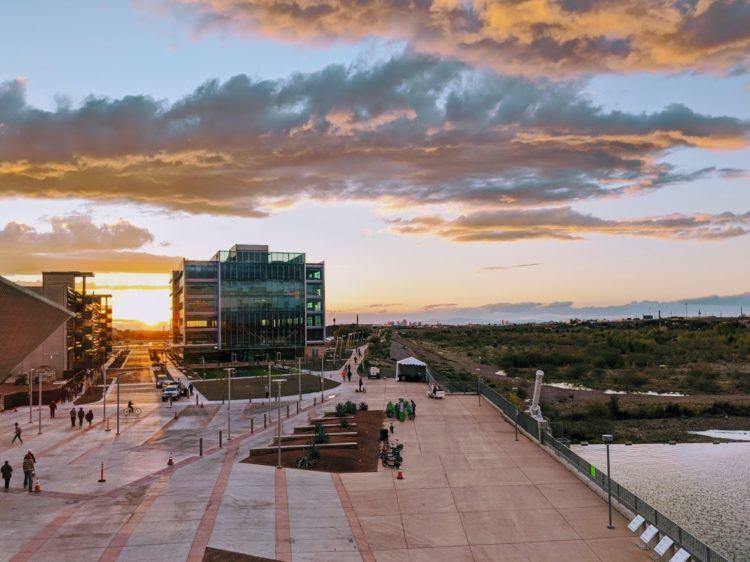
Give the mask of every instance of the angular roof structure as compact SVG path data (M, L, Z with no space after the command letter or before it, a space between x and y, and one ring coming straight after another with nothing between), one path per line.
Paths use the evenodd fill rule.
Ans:
M56 329L74 315L65 308L0 276L0 382L4 381L9 375L12 369L20 363Z

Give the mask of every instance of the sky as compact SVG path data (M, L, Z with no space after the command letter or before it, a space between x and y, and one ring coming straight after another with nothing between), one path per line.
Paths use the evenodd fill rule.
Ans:
M439 0L410 4L395 0L126 0L62 2L31 0L0 5L0 274L18 282L34 283L43 269L95 270L97 290L112 292L114 317L156 324L169 319L169 271L181 258L204 259L237 243L268 244L273 251L305 251L311 261L326 260L329 321L408 318L462 321L644 313L690 300L691 308L729 314L747 302L750 273L750 4L745 0Z

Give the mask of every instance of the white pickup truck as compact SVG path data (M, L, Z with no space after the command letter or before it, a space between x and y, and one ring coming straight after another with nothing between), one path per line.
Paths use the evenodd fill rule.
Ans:
M164 382L162 389L162 401L165 402L169 400L170 398L174 401L179 400L181 392L179 384L175 382Z

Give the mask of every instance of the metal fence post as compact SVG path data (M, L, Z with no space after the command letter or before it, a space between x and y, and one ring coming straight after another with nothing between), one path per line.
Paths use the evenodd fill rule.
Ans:
M267 426L267 415L268 414L264 413L263 424L264 422L264 428L268 427Z
M290 417L290 413L289 404L287 404L286 407L286 417L288 418Z
M199 456L203 456L203 437L199 438Z
M254 432L254 418L251 418L251 434L255 433Z
M219 430L219 448L222 448L222 430Z

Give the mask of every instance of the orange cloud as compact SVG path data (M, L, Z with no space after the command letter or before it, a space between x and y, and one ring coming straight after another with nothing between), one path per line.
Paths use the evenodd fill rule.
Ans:
M408 41L419 51L444 55L507 72L538 75L588 72L683 71L727 72L747 67L750 62L750 8L746 0L703 0L692 2L669 0L430 0L422 2L404 2L400 0L363 0L355 2L339 0L170 0L177 10L193 14L202 28L218 27L241 33L260 33L295 41L306 40L325 42L333 40L349 41L376 36Z

